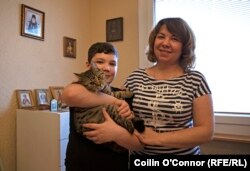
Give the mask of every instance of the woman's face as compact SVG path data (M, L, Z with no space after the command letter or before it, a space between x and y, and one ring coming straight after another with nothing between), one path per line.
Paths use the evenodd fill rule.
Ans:
M169 32L165 24L160 28L158 35L157 33L154 44L154 52L157 59L157 63L166 62L169 64L177 64L179 63L179 59L182 51L182 47L183 45L181 41L174 35Z
M107 83L110 84L114 79L116 75L117 71L118 58L113 54L98 53L97 52L93 58L92 58L91 62L94 62L97 66L99 69L103 70L106 78Z

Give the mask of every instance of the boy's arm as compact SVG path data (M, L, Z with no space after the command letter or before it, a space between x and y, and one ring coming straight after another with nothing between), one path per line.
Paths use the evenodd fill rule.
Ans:
M62 101L68 105L68 106L79 107L91 107L104 104L113 104L117 103L117 99L112 96L102 93L97 93L91 92L88 90L83 86L79 84L71 84L67 86L64 89L62 96Z
M101 93L95 93L88 90L83 86L79 84L70 84L64 88L64 90L62 94L62 102L67 104L68 106L75 107L82 107L80 108L92 107L105 104L110 104L117 105L119 114L127 118L131 117L131 111L128 104L123 100L120 100L110 95L105 94L100 92Z

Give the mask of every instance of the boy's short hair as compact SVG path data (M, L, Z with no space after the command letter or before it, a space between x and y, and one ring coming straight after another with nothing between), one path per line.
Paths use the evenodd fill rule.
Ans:
M94 57L96 53L114 54L118 59L118 52L116 48L111 44L106 42L96 42L98 43L94 43L93 46L92 44L88 51L88 61L90 64L93 57Z

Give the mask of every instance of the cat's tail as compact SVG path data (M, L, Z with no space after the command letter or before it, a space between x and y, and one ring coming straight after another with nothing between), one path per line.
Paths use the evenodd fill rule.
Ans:
M134 127L139 133L143 133L145 131L145 127L144 120L140 119L136 117L132 119L132 124L133 122Z
M132 98L133 94L132 92L125 90L120 90L122 91L118 91L112 92L114 97L115 97L119 99L121 99Z

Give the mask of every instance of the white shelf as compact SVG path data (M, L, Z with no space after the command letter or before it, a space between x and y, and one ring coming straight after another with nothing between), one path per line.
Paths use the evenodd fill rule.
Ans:
M61 112L51 112L47 110L33 110L17 109L17 147L17 171L64 171L65 169L64 162L65 158L65 154L68 141L69 127L69 111Z

